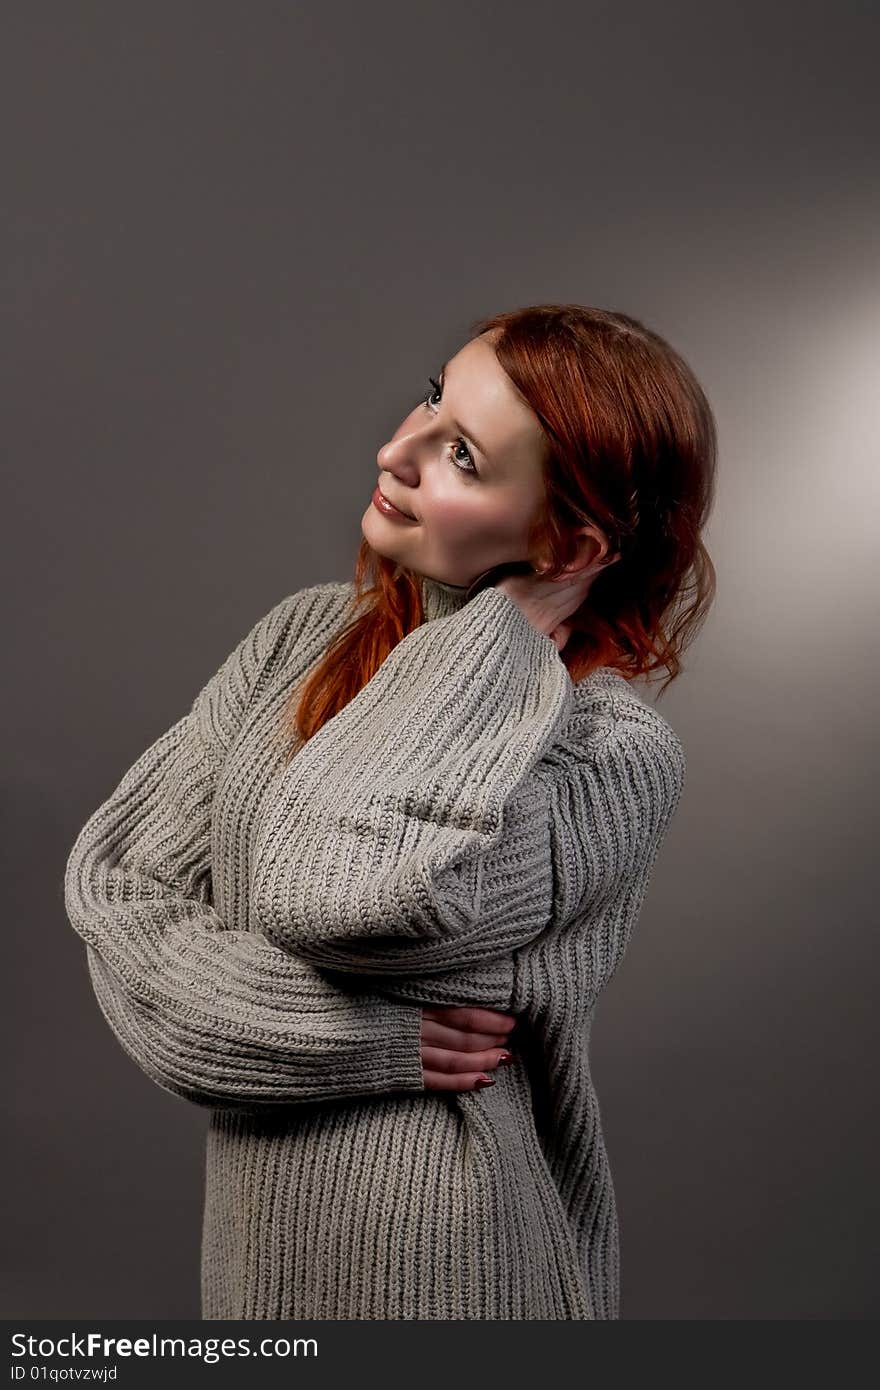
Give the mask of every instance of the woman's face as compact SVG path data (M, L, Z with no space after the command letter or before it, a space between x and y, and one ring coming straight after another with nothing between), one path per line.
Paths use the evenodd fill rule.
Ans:
M497 564L534 559L528 552L528 533L544 498L542 465L548 446L536 416L520 397L495 356L489 333L469 341L438 376L439 390L426 383L424 400L416 405L377 454L379 491L409 517L390 516L377 509L375 493L361 520L362 534L375 551L422 575L463 587Z

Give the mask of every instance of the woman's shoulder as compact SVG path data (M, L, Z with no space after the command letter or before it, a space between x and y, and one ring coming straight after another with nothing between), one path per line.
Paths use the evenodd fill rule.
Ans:
M287 594L276 602L259 622L267 643L275 647L332 627L346 614L353 587L350 581L328 581L307 586Z
M350 582L331 581L310 585L289 593L274 603L257 621L226 665L231 667L230 676L237 681L239 665L245 664L252 678L251 683L263 685L281 668L292 662L301 664L309 662L317 652L326 646L347 618L352 586Z
M229 715L220 715L219 710L235 710L241 718L247 704L258 699L273 680L280 667L306 664L320 647L326 644L345 618L351 585L343 582L326 582L308 586L286 595L262 613L240 639L196 697L194 707L213 732Z
M353 593L353 584L349 581L329 581L310 585L290 593L278 601L267 616L271 622L275 638L332 625L346 613Z

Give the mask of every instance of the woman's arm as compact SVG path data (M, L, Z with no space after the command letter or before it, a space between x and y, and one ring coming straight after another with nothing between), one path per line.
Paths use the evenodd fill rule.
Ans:
M685 751L673 729L650 707L612 696L603 717L581 743L574 727L573 740L540 770L549 787L554 888L554 905L546 945L566 937L573 939L579 964L569 978L583 980L587 992L586 1005L597 999L620 965L639 914L657 856L681 797L686 775ZM583 722L594 727L597 720L587 711Z
M218 774L260 674L278 641L307 631L322 585L286 599L256 624L197 697L189 713L154 742L82 828L68 859L64 879L65 906L73 927L86 943L88 967L98 1004L121 1045L148 1076L165 1089L198 1104L238 1108L423 1088L420 1007L346 987L252 932L227 930L211 904L211 807Z
M673 795L654 722L611 718L601 735L578 747L563 737L575 704L573 685L553 639L537 631L503 589L488 587L450 616L422 626L400 641L367 685L302 748L281 777L256 846L252 908L268 940L317 965L368 975L430 975L509 955L553 925L561 908L575 912L613 892L653 841Z

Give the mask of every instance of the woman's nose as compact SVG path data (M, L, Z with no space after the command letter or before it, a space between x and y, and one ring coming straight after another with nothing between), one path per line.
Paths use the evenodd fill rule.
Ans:
M418 449L413 447L410 441L397 440L382 447L377 453L377 463L379 468L392 474L399 479L402 484L414 486L418 480L420 467Z

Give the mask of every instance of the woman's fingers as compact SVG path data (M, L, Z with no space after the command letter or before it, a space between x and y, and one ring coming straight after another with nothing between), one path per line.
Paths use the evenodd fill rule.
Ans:
M441 1073L454 1074L472 1073L476 1075L480 1071L495 1070L501 1063L506 1051L497 1047L478 1052L464 1052L427 1045L423 1041L421 1049L423 1068Z
M463 1073L453 1074L424 1070L424 1084L426 1090L459 1092L477 1090L488 1084L495 1084L494 1078L488 1077L486 1073Z
M453 1051L472 1053L481 1052L494 1048L502 1048L508 1046L508 1034L496 1032L471 1032L432 1021L423 1019L421 1034L422 1042Z
M421 1049L424 1083L426 1089L458 1092L478 1089L487 1084L495 1084L492 1074L511 1054L507 1051L508 1035L516 1025L516 1017L500 1011L473 1006L425 1006L422 1011Z
M496 1032L500 1029L511 1029L517 1021L514 1015L493 1009L470 1005L462 1006L424 1005L422 1010L425 1016L455 1026L481 1028L485 1031Z
M422 1006L423 1026L430 1027L436 1026L463 1037L467 1035L503 1041L516 1025L516 1017L508 1013L476 1006L433 1006ZM477 1045L487 1046L487 1042Z

